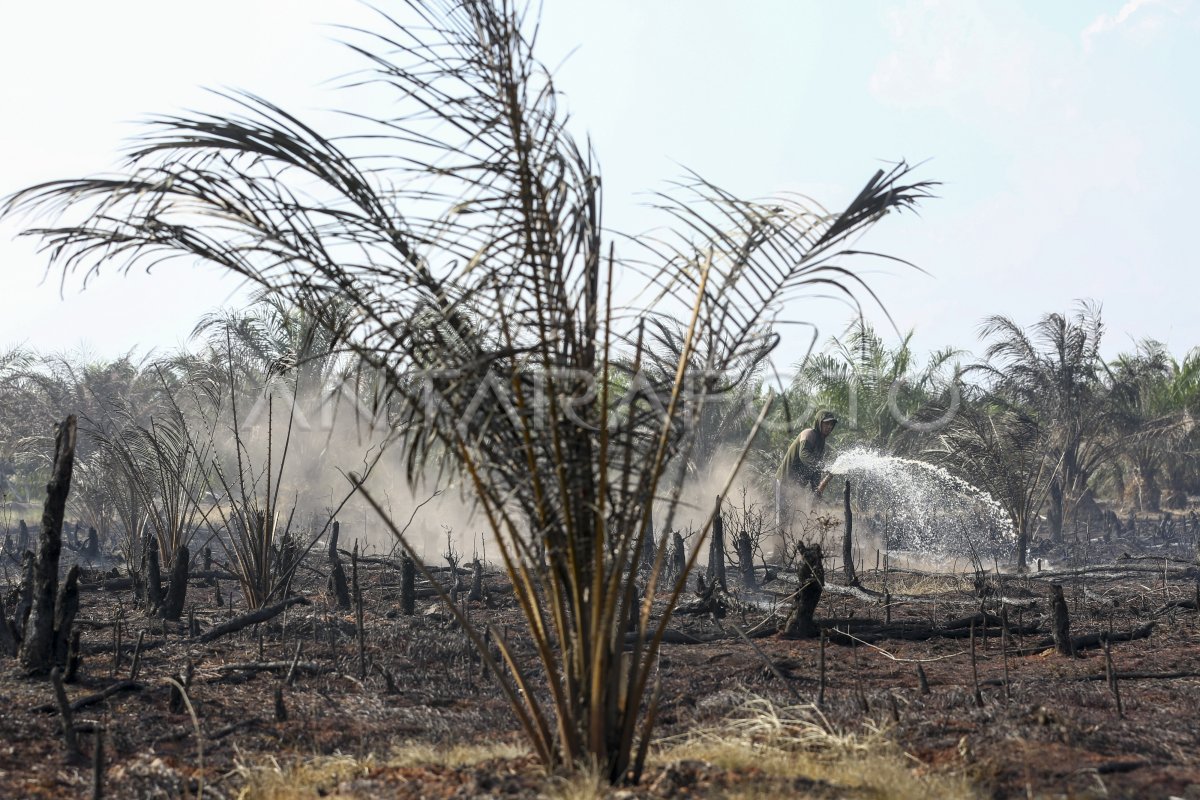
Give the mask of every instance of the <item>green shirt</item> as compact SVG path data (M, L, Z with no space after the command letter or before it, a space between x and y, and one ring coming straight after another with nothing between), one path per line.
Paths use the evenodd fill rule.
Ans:
M783 481L789 479L803 481L819 471L825 450L826 440L816 428L809 428L802 431L791 443L777 472L777 479Z

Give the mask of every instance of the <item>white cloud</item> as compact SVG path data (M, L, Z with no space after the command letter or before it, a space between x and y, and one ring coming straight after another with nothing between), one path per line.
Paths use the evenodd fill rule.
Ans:
M893 49L879 63L869 81L871 92L886 105L905 108L938 107L949 109L969 107L972 116L982 109L1014 114L1026 111L1035 84L1040 80L1034 37L1020 18L974 2L946 2L942 0L921 0L889 12L887 19Z
M1166 2L1162 0L1128 0L1114 14L1100 14L1082 31L1081 35L1084 51L1091 51L1095 37L1119 30L1126 32L1143 41L1147 41L1166 26L1169 17L1180 15L1189 4L1185 2Z

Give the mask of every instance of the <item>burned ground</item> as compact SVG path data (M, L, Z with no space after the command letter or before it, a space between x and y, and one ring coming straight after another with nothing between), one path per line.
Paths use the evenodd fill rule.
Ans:
M905 796L853 777L854 770L898 769L916 785L937 779L975 796L1190 797L1200 783L1200 735L1193 712L1200 704L1200 615L1196 612L1197 569L1161 549L1125 545L1092 554L1092 565L1013 577L864 570L861 589L838 586L832 569L816 616L826 637L786 641L774 634L796 581L786 573L757 590L755 605L732 584L724 612L678 615L658 665L663 689L656 744L646 779L620 796ZM7 797L78 797L92 790L94 731L104 729L102 788L108 797L177 797L203 789L206 796L344 796L451 797L557 795L572 787L542 773L522 742L505 700L460 629L434 598L422 597L412 617L401 613L399 564L386 557L359 563L364 635L360 657L355 608L340 610L322 575L328 564L313 555L293 589L312 602L294 605L267 621L202 644L197 635L243 612L232 581L192 576L184 618L174 623L146 616L121 581L84 569L80 593L81 667L68 689L80 754L68 754L50 681L26 677L8 660L0 684L0 795ZM535 662L503 574L488 571L483 601L460 600L473 622L494 624L529 666ZM1062 585L1077 653L1060 656L1050 638L1052 584ZM187 708L170 685L190 671ZM740 760L717 747L724 738L747 748ZM1112 680L1102 640L1109 630ZM1131 631L1147 634L1130 641L1115 641Z

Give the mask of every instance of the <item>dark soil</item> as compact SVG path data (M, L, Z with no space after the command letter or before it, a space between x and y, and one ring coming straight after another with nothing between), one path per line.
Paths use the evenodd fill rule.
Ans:
M130 592L91 588L102 576L85 574L79 616L84 656L78 682L67 687L72 702L129 678L138 633L146 631L134 685L75 713L82 756L67 756L49 681L21 676L11 659L0 660L0 798L91 796L93 729L105 728L104 793L108 798L179 797L206 783L205 796L236 797L244 775L238 764L295 763L319 755L377 756L377 765L339 787L345 797L528 796L545 784L532 758L495 760L468 767L387 766L394 745L520 742L506 703L461 632L433 600L419 601L416 617L399 614L398 570L383 564L364 564L366 675L359 660L353 611L339 612L319 573L327 564L315 557L300 592L313 600L256 627L202 645L188 641L185 622L165 624L136 610ZM864 591L846 595L830 584L819 605L816 620L828 630L823 712L832 725L849 731L882 726L911 760L913 770L966 773L985 797L1200 797L1200 615L1186 604L1197 597L1196 571L1185 564L1119 557L1100 568L1075 574L960 576L863 572ZM779 578L757 594L758 606L731 609L721 621L704 614L677 618L672 627L704 642L663 646L661 665L664 693L657 734L667 736L718 726L750 697L766 697L780 705L814 702L819 692L820 640L755 637L759 653L733 631L774 630L768 600L785 600L795 584ZM825 786L772 785L770 775L723 772L700 761L654 768L628 797L704 796L747 781L794 796L837 796ZM1107 680L1104 648L1082 649L1075 658L1056 655L1046 640L1051 580L1063 583L1074 635L1129 631L1153 622L1149 637L1111 645L1123 713ZM534 662L502 575L490 574L487 601L467 605L471 618L504 628L527 663ZM225 605L217 607L215 589L195 579L186 598L202 631L244 610L231 581L221 582ZM968 635L946 633L946 623L981 611L997 614L1005 604L1010 627L1038 631L1003 639L993 621L976 631L977 702ZM169 677L182 675L188 660L195 666L189 696L196 715L172 710ZM284 670L231 670L234 662L292 662L300 645L299 665L292 685L284 685ZM946 636L889 638L881 596L886 587L892 599L891 629L942 631ZM281 685L286 720L276 719L275 694ZM929 694L919 691L918 663L928 678ZM122 627L119 661L114 656L116 620Z

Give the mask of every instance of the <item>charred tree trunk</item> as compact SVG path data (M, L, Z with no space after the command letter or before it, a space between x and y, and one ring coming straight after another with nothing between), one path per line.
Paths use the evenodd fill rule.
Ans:
M16 553L21 555L30 549L30 537L28 525L24 519L19 521L19 532Z
M1161 501L1162 493L1157 481L1154 469L1150 468L1139 468L1135 471L1137 490L1137 503L1139 510L1146 512L1157 513L1161 511Z
M712 531L709 550L709 561L707 575L709 584L715 586L719 585L722 590L727 589L725 561L725 539L722 512L722 500L718 494L712 525Z
M745 589L752 590L757 588L753 559L753 553L752 542L749 534L743 531L736 540L736 547L742 584Z
M824 575L823 556L819 543L807 546L801 545L799 552L799 581L800 587L796 593L793 609L781 634L785 638L809 638L817 635L820 631L813 618L823 590Z
M335 521L332 525L329 541L328 555L330 563L330 587L339 609L349 609L351 605L350 595L345 573L341 563L337 548L340 531L340 522Z
M1017 566L1018 572L1028 572L1028 566L1029 532L1028 521L1025 519L1021 519L1018 525L1018 534L1016 547L1017 553Z
M145 550L146 560L145 578L146 582L146 613L151 614L156 613L162 602L161 569L157 544L148 537Z
M1063 592L1062 584L1052 584L1050 588L1050 595L1052 608L1053 628L1053 637L1056 652L1061 655L1074 656L1074 649L1070 634L1070 625L1068 607Z
M83 658L80 643L81 635L79 629L72 629L67 651L66 665L63 678L65 683L73 683L76 681L79 669L82 664Z
M17 655L19 642L15 635L14 630L8 619L8 610L2 594L0 594L0 654L9 657L14 657Z
M853 550L853 515L851 505L851 484L847 479L844 490L844 531L842 547L843 569L846 580L849 585L856 587L859 583L854 565Z
M79 604L78 586L79 570L78 565L72 565L59 591L55 606L53 659L55 665L65 669L68 665L73 622L78 612Z
M39 538L39 550L34 572L32 607L30 621L19 651L19 659L22 667L31 673L47 674L53 666L55 638L55 615L57 598L59 561L62 547L62 529L65 507L70 488L76 440L76 417L72 414L59 426L56 434L54 463L50 480L47 485L47 493Z
M472 581L470 590L467 597L468 601L479 602L483 600L483 569L482 562L477 558L473 560L472 571Z
M415 562L406 552L401 559L401 612L408 617L414 615L416 594L415 589Z
M165 620L177 621L181 618L185 604L190 557L189 549L184 545L180 545L176 552L167 592L161 608L160 615Z
M100 551L98 536L96 529L89 526L87 538L82 551L82 555L88 560L93 561L99 557Z
M672 532L671 559L670 567L672 580L677 580L683 573L686 567L686 556L683 537L678 531Z
M1046 517L1050 529L1052 542L1062 543L1065 497L1061 477L1057 476L1050 482L1049 493L1049 502L1047 506Z
M639 566L639 571L645 575L649 575L653 568L656 554L655 547L655 532L652 518L648 518L643 533L642 549Z
M27 550L23 552L22 563L22 577L18 592L17 604L14 614L13 626L15 637L18 641L23 640L28 624L29 617L32 609L34 580L35 573L33 553Z

